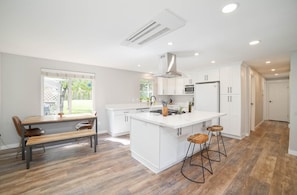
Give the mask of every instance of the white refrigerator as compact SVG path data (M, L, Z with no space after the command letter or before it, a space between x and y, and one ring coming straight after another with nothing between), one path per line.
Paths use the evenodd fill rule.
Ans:
M204 83L196 83L195 85L194 94L195 110L201 111L216 112L220 112L220 93L219 89L220 87L219 82L208 82ZM214 119L212 122L214 126L214 124L219 124L219 119Z

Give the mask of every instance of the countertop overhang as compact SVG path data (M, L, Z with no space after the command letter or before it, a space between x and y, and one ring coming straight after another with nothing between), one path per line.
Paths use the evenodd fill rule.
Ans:
M132 114L129 116L133 119L135 119L150 123L164 127L168 127L171 128L176 129L193 125L203 122L218 118L226 115L226 113L207 112L199 111L194 111L190 113L179 114L167 116L165 117L161 115L160 114L147 112L143 113Z

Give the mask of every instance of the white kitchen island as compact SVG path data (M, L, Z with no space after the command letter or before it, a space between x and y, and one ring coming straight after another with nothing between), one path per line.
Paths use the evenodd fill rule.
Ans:
M197 133L207 133L206 128L211 125L211 120L226 115L223 113L193 111L192 113L187 113L179 115L174 115L163 117L162 115L154 113L140 113L131 115L131 130L130 134L131 150L131 156L155 173L158 173L182 161L185 156L188 145L187 138L189 135ZM197 151L200 147L196 147Z

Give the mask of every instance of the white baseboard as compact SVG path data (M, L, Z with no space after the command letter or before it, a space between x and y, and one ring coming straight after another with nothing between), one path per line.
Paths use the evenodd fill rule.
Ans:
M109 132L106 130L100 130L102 131L98 131L97 135L98 133L98 135L103 134L105 134Z
M297 156L297 151L295 150L288 149L288 153L291 155Z
M0 150L3 150L15 148L19 147L19 144L17 143L15 144L1 145L0 148Z
M231 134L222 133L223 136L235 139L241 140L245 137L244 136L240 137L240 136L231 135Z
M261 122L256 125L253 131L255 131L264 121L263 119Z

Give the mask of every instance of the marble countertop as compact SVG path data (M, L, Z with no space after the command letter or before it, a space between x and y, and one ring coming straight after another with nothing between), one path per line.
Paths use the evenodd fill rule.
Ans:
M155 104L151 106L146 103L137 103L133 104L109 104L104 107L108 110L114 111L121 110L138 109L157 109L162 108L162 105L160 104ZM168 105L169 109L171 107L178 107L178 105Z
M151 112L132 114L130 116L131 118L158 125L161 126L176 129L193 125L203 122L207 121L224 116L227 113L206 112L198 111L194 111L190 113L171 115L165 117L160 114L156 113L149 113Z

